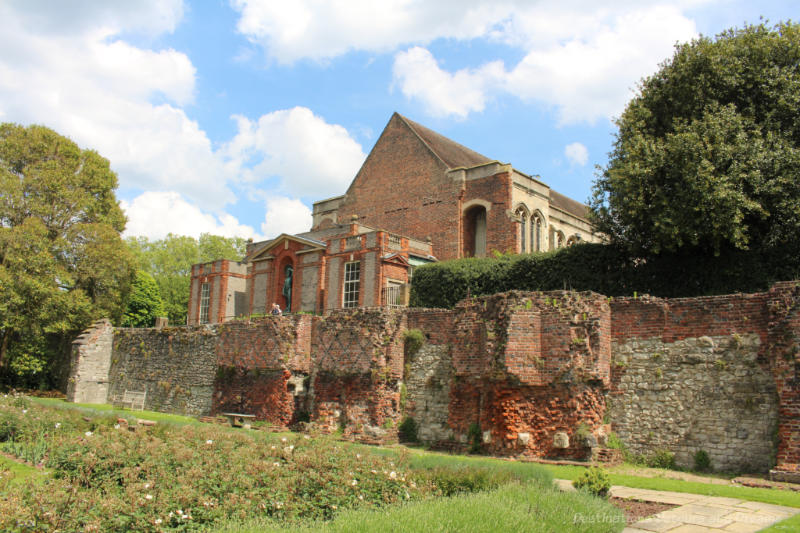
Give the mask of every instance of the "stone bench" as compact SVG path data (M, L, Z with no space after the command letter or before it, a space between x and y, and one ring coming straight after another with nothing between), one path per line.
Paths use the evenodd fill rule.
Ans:
M255 415L250 414L232 413L221 413L221 415L227 417L232 427L244 427L245 429L249 429L251 420L255 419Z

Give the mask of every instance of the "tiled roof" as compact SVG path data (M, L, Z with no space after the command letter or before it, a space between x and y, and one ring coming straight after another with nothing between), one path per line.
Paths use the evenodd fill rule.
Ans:
M479 165L493 161L493 160L476 152L421 125L399 114L398 115L428 146L449 168L468 167Z
M588 207L584 204L581 203L557 192L550 188L550 204L577 217L584 219L586 219L588 215Z

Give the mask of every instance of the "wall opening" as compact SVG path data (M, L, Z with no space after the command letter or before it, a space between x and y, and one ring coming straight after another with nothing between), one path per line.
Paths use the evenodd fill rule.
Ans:
M281 264L280 272L281 278L281 297L283 300L285 312L292 312L292 303L294 279L294 269L292 260L289 258L285 258Z
M464 243L464 257L484 257L486 254L486 238L487 234L486 217L486 208L479 205L472 207L465 212L463 225L464 231L462 242Z

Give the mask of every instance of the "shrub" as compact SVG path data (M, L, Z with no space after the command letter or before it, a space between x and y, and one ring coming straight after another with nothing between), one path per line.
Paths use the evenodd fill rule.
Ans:
M709 454L703 449L697 451L694 455L694 469L697 471L708 471L711 466L711 462Z
M413 417L405 417L398 427L398 437L401 442L405 442L414 443L418 442L418 426Z
M440 494L447 497L462 493L474 492L493 489L514 479L513 475L506 471L499 471L486 468L457 468L439 467L427 471L426 476L437 489Z
M800 278L800 255L791 247L777 248L759 252L723 249L716 256L705 250L687 248L677 253L668 253L647 257L632 257L622 249L611 245L586 243L545 253L506 255L495 258L466 258L425 265L415 269L411 290L411 306L453 308L457 302L467 297L514 290L535 291L563 290L592 291L609 296L627 296L635 293L666 297L682 297L766 290L774 281ZM683 272L679 279L671 274L677 271Z
M409 356L413 356L422 346L425 340L425 336L421 330L417 329L411 329L406 331L404 335L405 345L405 353Z
M611 482L607 471L602 468L593 466L586 470L573 481L573 485L576 489L585 491L602 498L606 498L611 487Z
M645 456L644 461L645 465L652 468L674 469L676 468L675 457L673 453L665 449L658 449L653 452Z
M469 444L469 453L481 453L483 450L482 433L479 424L474 422L469 427L467 436Z

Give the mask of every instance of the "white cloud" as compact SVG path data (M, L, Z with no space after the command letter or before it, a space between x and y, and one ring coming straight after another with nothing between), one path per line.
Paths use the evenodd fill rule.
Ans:
M585 145L579 142L574 142L567 145L564 150L565 155L572 165L584 166L588 161L588 151Z
M224 168L205 133L180 107L192 102L195 89L195 68L185 54L172 50L150 50L136 47L117 38L124 32L157 33L174 29L182 14L182 2L94 2L86 0L68 4L45 2L13 2L0 5L0 47L4 52L0 57L0 116L9 121L44 124L72 138L82 146L92 148L111 161L123 188L175 190L208 208L234 200L223 176Z
M229 169L241 174L245 180L256 182L272 177L279 177L281 190L290 196L297 197L313 195L318 197L339 194L347 187L365 158L362 148L342 126L328 123L307 108L297 107L265 114L255 121L241 116L234 117L238 123L238 133L222 150L228 160Z
M262 233L268 238L273 238L282 233L293 234L309 231L312 223L312 213L310 209L297 199L293 199L286 197L273 197L267 199L265 219L261 226Z
M431 115L463 117L472 112L480 112L494 95L505 93L555 109L561 123L591 122L619 114L639 79L653 72L659 63L671 55L673 43L693 38L697 33L695 23L684 14L686 8L719 0L677 0L667 4L660 0L620 0L610 3L582 0L551 2L524 0L388 0L380 3L369 0L294 0L290 4L257 0L232 0L233 7L241 13L236 28L277 62L290 63L302 59L325 61L354 50L386 52L413 45L426 45L437 39L468 41L475 39L504 44L525 54L519 64L506 66L496 60L450 72L442 68L428 50L414 46L395 55L394 82L407 97L421 101Z
M151 239L161 239L169 233L198 237L203 233L232 237L254 238L258 237L252 227L242 224L232 215L222 212L215 215L203 212L200 208L188 202L178 193L173 191L159 192L144 192L130 202L121 201L121 206L129 219L123 236L145 236Z
M695 24L674 7L657 6L603 16L602 12L596 14L594 24L581 24L587 28L584 34L575 35L561 42L531 49L521 62L509 72L506 81L506 91L525 100L540 102L557 108L560 121L564 123L589 122L618 115L632 95L636 84L642 77L655 72L659 63L670 56L675 42L689 40L697 34Z
M463 69L451 74L439 68L432 54L424 49L416 47L395 56L395 82L401 86L406 96L420 100L433 115L452 115L463 119L469 112L482 111L485 102L495 94L504 92L523 99L555 108L561 124L593 121L618 115L632 95L631 91L641 77L655 71L659 62L670 56L675 41L690 39L697 34L695 24L674 7L655 6L625 11L602 9L577 14L550 7L545 11L528 13L515 17L508 28L528 31L528 41L524 32L495 32L493 36L525 48L528 52L517 65L507 71L497 60L472 69Z
M504 68L502 62L498 61L488 63L476 70L464 69L452 74L441 69L432 54L424 48L415 47L396 55L393 71L395 79L400 85L405 97L421 99L430 114L436 116L453 116L464 118L471 112L484 110L490 87L504 77Z
M6 7L13 10L18 18L27 25L35 26L39 33L56 34L83 33L93 28L102 27L153 35L174 30L183 15L183 0L72 0L65 2L46 0L3 0Z
M268 56L282 63L290 63L305 58L320 60L329 59L353 50L389 51L404 43L425 43L440 37L468 39L485 35L508 14L508 5L525 4L523 0L492 2L484 0L385 0L378 2L371 0L294 0L290 3L258 0L232 0L231 5L241 13L236 28L251 41L263 47Z

